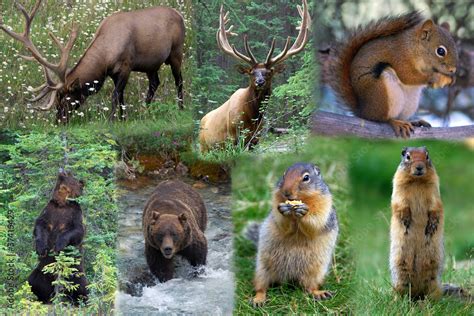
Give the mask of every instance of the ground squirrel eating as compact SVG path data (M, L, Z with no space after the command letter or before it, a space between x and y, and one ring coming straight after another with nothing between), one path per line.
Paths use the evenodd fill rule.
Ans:
M288 168L277 185L273 195L273 204L271 212L260 227L258 245L257 264L254 282L256 294L252 302L254 306L262 306L266 299L266 291L271 284L289 281L296 281L317 300L327 299L333 296L331 292L320 289L330 265L338 234L338 222L330 191L321 176L319 168L313 164L307 163L297 163Z

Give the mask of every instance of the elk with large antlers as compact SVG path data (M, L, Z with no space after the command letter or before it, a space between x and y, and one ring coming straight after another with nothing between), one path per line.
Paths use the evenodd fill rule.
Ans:
M239 64L238 69L241 74L247 74L250 79L249 87L238 90L220 107L206 114L201 120L199 138L201 149L203 153L213 147L220 146L230 138L236 145L240 137L239 132L244 131L244 144L249 147L258 143L258 135L262 128L263 122L263 113L261 113L261 103L271 95L271 81L274 75L284 70L283 63L289 57L302 51L309 38L308 31L311 23L306 0L303 0L302 7L297 6L301 19L298 36L290 48L290 37L288 37L281 53L276 56L272 57L275 47L275 39L273 39L267 57L263 63L257 61L249 47L247 36L244 36L244 44L246 55L238 51L234 46L229 43L227 35L237 35L232 32L232 25L226 30L226 25L230 21L228 17L229 12L224 14L222 6L220 12L220 22L216 37L219 48L225 53L249 65L249 68Z
M117 105L119 105L119 118L123 118L124 92L131 71L143 72L147 74L149 81L149 86L146 102L150 103L159 84L158 71L163 63L170 64L178 92L179 107L183 108L183 82L181 74L185 31L184 20L181 14L172 8L164 7L157 7L128 12L120 12L112 15L103 20L98 29L92 42L72 70L67 68L70 53L78 34L78 25L74 22L69 39L65 45L55 36L50 31L49 35L60 50L60 61L56 64L48 61L42 55L30 38L30 30L32 22L41 4L42 0L37 0L30 14L20 3L14 2L25 18L25 28L22 34L17 33L6 27L0 18L0 28L7 34L23 44L32 56L20 56L28 60L39 62L42 66L46 82L37 88L30 91L39 93L31 102L40 101L49 95L49 101L45 106L35 107L41 110L48 110L55 106L57 110L57 119L61 122L68 122L71 112L79 107L89 95L96 93L102 86L105 80L109 76L113 79L115 87L112 98L112 110L110 114L111 119L115 118Z

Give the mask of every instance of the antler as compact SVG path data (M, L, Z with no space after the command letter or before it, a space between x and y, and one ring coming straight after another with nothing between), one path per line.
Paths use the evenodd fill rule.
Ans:
M35 60L42 65L46 81L43 85L29 91L36 92L41 91L37 96L30 100L32 103L40 100L50 93L51 94L49 103L44 107L39 107L40 110L49 110L55 102L57 91L63 87L66 82L67 66L70 53L78 34L78 25L73 22L71 34L65 46L62 45L62 44L56 36L50 32L48 33L52 40L60 48L60 61L56 64L50 62L43 57L30 38L30 32L31 24L42 1L43 0L37 0L31 12L29 14L21 4L15 1L15 5L25 18L25 28L24 33L20 34L8 29L3 24L3 22L0 18L0 29L16 40L22 43L32 56L19 56L25 59L31 61ZM54 73L58 78L60 82L56 83L51 79L50 71Z
M248 43L248 39L246 34L244 37L244 44L246 52L248 56L241 53L233 46L235 45L230 45L227 36L228 35L234 36L238 34L232 32L233 24L226 30L226 24L231 20L228 18L229 12L224 13L223 5L220 9L219 24L219 28L216 35L217 42L220 49L225 53L239 60L247 63L251 65L254 65L258 63L256 59L250 49Z
M301 25L296 29L299 29L299 33L293 45L289 49L290 37L287 38L285 45L281 53L273 58L270 57L273 53L275 44L275 38L272 42L271 47L266 59L265 63L267 66L274 65L278 64L284 61L291 56L296 54L302 51L309 39L308 33L311 23L311 19L309 15L308 9L307 0L303 0L302 7L298 5L297 7L299 14L302 19Z

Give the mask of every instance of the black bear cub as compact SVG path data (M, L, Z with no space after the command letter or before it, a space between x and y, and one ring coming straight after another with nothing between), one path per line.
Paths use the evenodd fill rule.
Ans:
M174 271L173 256L180 255L187 259L192 266L205 265L207 254L207 241L204 233L207 223L207 212L201 196L189 185L177 180L165 181L159 184L146 203L143 214L143 229L145 241L145 254L148 265L152 273L163 283L173 278Z
M41 270L47 265L56 261L53 253L58 253L68 246L75 246L82 254L82 243L85 232L81 207L74 199L81 195L84 186L83 182L76 179L69 173L61 169L59 173L54 191L51 199L40 215L36 220L33 234L35 242L36 251L39 257L39 263L28 278L32 291L42 303L51 303L51 300L54 295L54 285L51 283L56 280L56 276L51 274L46 274ZM75 304L87 300L87 281L84 274L83 262L81 258L81 263L75 267L78 271L78 275L72 276L67 280L79 285L78 289L64 294Z

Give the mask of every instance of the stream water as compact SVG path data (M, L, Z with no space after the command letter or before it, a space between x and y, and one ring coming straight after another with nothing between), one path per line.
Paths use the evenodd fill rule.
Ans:
M208 243L207 265L197 273L186 261L178 256L175 259L176 267L174 279L164 283L160 283L150 274L144 255L144 240L141 227L142 213L145 202L160 180L149 178L145 178L126 183L119 183L119 187L122 193L119 198L119 203L121 210L119 217L118 253L119 285L119 291L116 296L116 310L120 315L145 314L193 314L232 315L234 288L232 265L232 225L230 207L230 186L222 184L218 186L208 185L202 188L196 189L201 195L205 203L208 214L208 225L205 233ZM187 178L180 179L192 186L195 181Z

